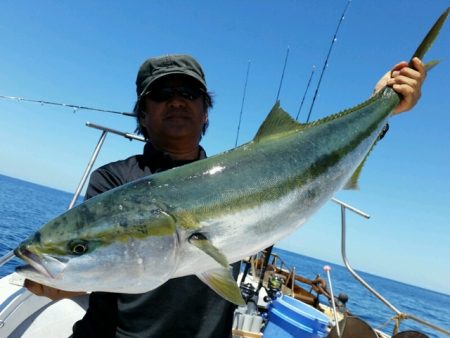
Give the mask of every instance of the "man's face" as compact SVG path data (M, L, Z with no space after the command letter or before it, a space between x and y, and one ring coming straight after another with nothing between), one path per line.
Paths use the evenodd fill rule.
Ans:
M187 76L179 75L171 75L156 81L151 87L150 94L144 97L143 108L144 116L141 120L141 124L146 130L150 139L158 144L159 139L166 143L168 138L173 141L188 142L199 142L203 127L208 118L207 112L202 95L194 99L184 97L177 91L172 92L171 89L176 88L188 88L198 90L200 87L196 81ZM169 97L157 94L167 92L174 94L173 96ZM152 98L152 93L156 94Z

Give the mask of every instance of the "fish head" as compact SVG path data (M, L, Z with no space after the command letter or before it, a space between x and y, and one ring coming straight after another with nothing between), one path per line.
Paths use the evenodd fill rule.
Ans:
M68 291L95 291L137 293L148 291L160 285L170 278L176 267L178 239L173 219L155 206L147 205L146 213L133 211L128 213L124 211L118 214L101 212L99 208L91 203L74 208L46 224L37 232L19 245L14 251L15 255L25 261L28 265L16 268L17 272L26 278L45 285Z
M20 244L14 251L15 255L25 261L28 265L16 267L17 272L27 278L42 284L70 291L83 290L93 287L89 281L87 285L86 280L99 278L101 273L105 272L103 267L105 263L103 257L94 253L103 243L100 241L73 236L69 239L59 238L55 236L45 236L46 232L44 227L42 232L38 231L32 236ZM76 285L81 282L83 283L79 290L80 285Z

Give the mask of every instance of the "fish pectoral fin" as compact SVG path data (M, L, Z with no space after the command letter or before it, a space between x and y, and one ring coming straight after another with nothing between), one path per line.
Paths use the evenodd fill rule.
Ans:
M242 297L241 293L236 281L233 277L231 272L231 268L220 267L218 268L201 273L197 274L197 277L223 298L230 302L240 306L245 305L245 301Z
M211 270L197 274L197 277L223 298L237 305L245 305L245 301L243 299L239 288L235 279L234 279L229 266L228 261L221 251L211 243L203 233L193 233L187 241L214 259L220 266Z
M211 257L224 268L228 268L229 264L226 258L221 251L217 248L208 240L206 236L201 233L195 233L190 236L188 240L190 244L191 244L198 248Z
M263 139L280 133L284 133L293 130L297 131L303 128L304 126L296 121L286 112L280 107L279 101L277 101L268 115L260 127L254 139L255 143Z

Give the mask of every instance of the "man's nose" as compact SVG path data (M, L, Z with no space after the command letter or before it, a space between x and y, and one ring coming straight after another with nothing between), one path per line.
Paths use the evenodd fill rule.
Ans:
M177 91L175 91L173 96L168 100L168 104L174 107L184 107L186 104L186 99L181 96Z

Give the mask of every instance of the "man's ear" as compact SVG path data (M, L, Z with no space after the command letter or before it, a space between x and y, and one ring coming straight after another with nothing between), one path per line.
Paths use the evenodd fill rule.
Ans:
M143 110L139 110L138 115L139 125L141 130L144 134L144 136L147 131L146 132L145 121L145 120L148 114L144 111Z
M209 124L208 115L208 111L206 110L204 118L204 123L202 129L202 134L205 135L207 129Z
M146 114L144 111L140 110L138 114L139 114L139 122L142 124L144 122Z

